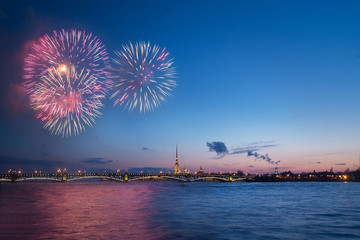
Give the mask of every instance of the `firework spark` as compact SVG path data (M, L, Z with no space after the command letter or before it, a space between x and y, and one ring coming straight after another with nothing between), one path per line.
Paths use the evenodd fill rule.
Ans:
M115 98L114 105L120 104L130 111L137 109L141 112L151 111L158 107L162 102L166 101L166 97L170 96L172 89L176 86L175 77L175 67L173 67L173 59L169 58L169 54L166 50L166 48L161 48L157 45L150 45L150 43L138 42L134 44L130 43L122 46L122 51L115 51L116 57L113 61L114 65L113 69L114 75L114 85L115 91L111 96L111 98Z
M28 55L25 59L24 71L25 86L29 94L34 91L34 85L38 83L41 77L45 75L51 68L56 68L65 73L67 66L74 66L78 70L84 69L86 71L91 71L102 83L102 87L106 92L111 86L111 82L108 70L109 58L105 47L97 37L87 33L84 31L73 30L69 31L62 30L58 32L54 31L52 35L45 35L39 39L32 47Z
M85 126L92 126L96 118L101 114L99 110L103 107L102 101L105 97L96 75L82 69L80 72L76 72L75 66L63 68L57 68L51 67L40 79L33 87L33 91L30 95L30 103L36 113L36 117L45 123L43 128L50 130L52 134L66 136L76 135L85 130Z
M100 41L97 37L83 31L73 30L69 31L61 30L60 32L54 31L52 35L46 35L40 38L32 47L29 53L25 59L24 68L24 85L29 95L30 103L35 112L37 118L45 123L44 128L49 129L52 134L67 136L76 135L85 130L85 126L91 126L95 123L95 119L101 114L99 111L103 105L102 101L111 87L112 83L108 69L110 59L104 45Z

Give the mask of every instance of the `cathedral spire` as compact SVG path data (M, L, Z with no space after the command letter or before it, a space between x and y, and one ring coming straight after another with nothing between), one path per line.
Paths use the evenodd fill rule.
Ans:
M174 174L180 174L180 170L178 160L178 146L176 143L176 160L174 166Z
M176 144L176 162L178 162L178 144Z

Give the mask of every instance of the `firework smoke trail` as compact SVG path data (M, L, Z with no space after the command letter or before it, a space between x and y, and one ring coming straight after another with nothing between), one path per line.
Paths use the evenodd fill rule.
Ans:
M84 31L73 30L69 31L62 30L58 32L54 31L52 35L45 35L39 39L32 47L28 55L25 59L24 66L24 72L25 86L30 95L34 90L34 85L39 82L41 77L45 74L52 68L56 68L60 70L70 66L75 66L76 70L84 69L86 71L91 71L102 83L103 90L106 91L111 87L111 82L108 70L109 61L110 61L105 47L97 37L87 33Z
M173 67L173 59L169 59L169 54L166 50L166 48L161 48L157 45L150 45L150 43L140 42L133 44L131 42L127 45L122 45L122 51L115 51L116 57L113 61L114 63L113 71L114 87L115 91L110 97L115 99L114 106L118 104L123 106L130 111L137 109L141 112L151 111L158 107L162 102L166 101L166 97L170 96L172 89L176 86L175 77L175 67Z
M69 68L59 70L53 67L49 69L47 73L34 85L32 93L30 95L30 103L36 113L36 117L45 123L43 128L50 130L52 134L67 136L76 135L85 130L85 126L91 127L97 117L101 114L99 110L103 107L102 101L105 97L96 75L82 69L80 72L76 72L74 65Z

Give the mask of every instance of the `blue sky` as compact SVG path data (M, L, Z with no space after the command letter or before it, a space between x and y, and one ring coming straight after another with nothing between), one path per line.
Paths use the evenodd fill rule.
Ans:
M251 172L270 172L276 165L242 154L230 154L237 148L251 148L256 145L258 154L267 154L274 160L281 160L277 167L295 172L328 169L343 170L358 163L360 135L359 84L360 74L360 1L132 1L96 1L72 3L65 1L55 5L42 1L28 1L13 3L9 2L0 7L1 48L5 55L1 62L1 82L0 167L8 167L8 161L32 161L35 169L38 160L55 161L54 167L65 165L86 168L94 167L82 161L91 158L101 158L112 162L95 166L104 168L159 167L172 167L174 162L175 144L179 143L180 163L195 171L202 165L205 171L235 171L239 169ZM127 42L142 40L166 46L175 60L178 87L173 91L173 97L153 112L145 114L124 111L121 107L112 107L112 101L107 99L102 118L98 119L95 126L79 136L66 138L50 135L22 101L13 107L14 94L13 87L22 83L21 75L23 50L26 43L54 30L63 28L85 30L95 33L107 47L110 54ZM210 152L206 142L222 141L230 152L220 157L214 152ZM270 142L273 146L264 148L264 142Z

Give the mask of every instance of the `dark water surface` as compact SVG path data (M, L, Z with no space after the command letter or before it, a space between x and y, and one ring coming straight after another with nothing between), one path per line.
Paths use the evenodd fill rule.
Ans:
M225 183L203 182L188 183L166 182L133 182L128 184L106 181L76 182L64 183L1 183L0 188L0 239L313 239L360 239L360 183L323 183L319 182L273 183Z

